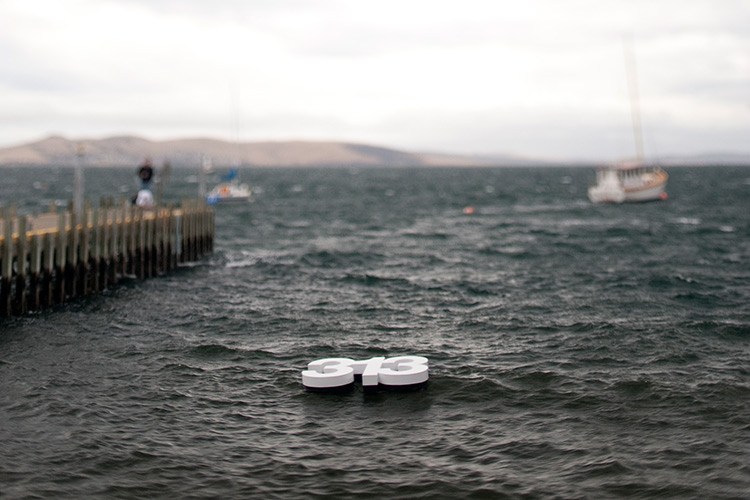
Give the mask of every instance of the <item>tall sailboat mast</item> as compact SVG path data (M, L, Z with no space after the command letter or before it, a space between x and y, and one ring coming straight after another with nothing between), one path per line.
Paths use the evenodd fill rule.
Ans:
M638 163L642 164L644 160L644 155L640 108L637 75L636 61L632 38L624 40L625 63L627 74L628 87L630 96L631 113L633 125L633 129L636 153Z

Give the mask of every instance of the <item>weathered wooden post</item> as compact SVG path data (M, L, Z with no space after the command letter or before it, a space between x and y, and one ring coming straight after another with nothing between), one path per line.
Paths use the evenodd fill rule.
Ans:
M58 213L58 226L56 238L56 245L54 275L55 276L54 293L54 303L61 304L65 302L66 284L66 276L65 265L67 261L67 243L66 216L65 212Z
M129 228L128 230L129 236L128 266L130 275L137 275L137 255L136 251L137 247L138 230L137 211L134 207L130 207L129 212Z
M175 255L174 266L177 267L179 263L183 261L184 250L183 240L184 242L184 212L180 211L175 216L175 234L173 242Z
M188 209L186 200L183 199L181 203L180 218L181 224L180 239L177 241L180 246L180 256L179 263L183 263L190 259L188 257L189 247L187 242L188 240L189 228L188 219Z
M113 202L110 199L110 203L107 209L107 244L108 253L107 278L108 287L117 283L117 276L116 272L117 264L117 257L118 253L117 242L116 209Z
M66 296L71 298L76 296L78 285L77 275L76 271L78 260L80 256L78 252L79 242L79 234L77 230L78 222L77 216L69 205L68 215L69 213L70 228L67 232L67 246L65 268L64 272L66 277L65 282L66 288L65 292Z
M2 266L0 273L2 280L0 284L0 316L7 317L11 315L12 311L12 287L13 255L13 235L12 220L10 216L10 211L3 206L3 236L2 259Z
M43 236L43 260L42 281L41 304L42 307L50 307L54 302L53 295L52 278L55 262L54 258L55 254L55 241L56 239L53 233L45 233Z
M158 276L156 257L156 246L158 238L158 221L156 211L154 217L149 219L149 228L148 245L147 250L149 263L148 264L148 271L149 277L153 277Z
M161 257L162 257L161 246L161 242L163 234L162 229L163 224L162 211L161 207L156 207L154 214L154 232L153 253L152 257L153 261L152 268L153 266L154 276L158 276L162 274Z
M127 199L121 198L120 207L118 238L119 243L118 248L118 265L117 265L119 274L124 278L127 274L127 262L128 264L127 256L127 252L129 240L129 234L127 228L126 218L127 212Z
M89 228L90 221L95 225L96 223L93 218L97 215L94 209L93 211L89 200L85 201L85 208L80 225L75 228L79 232L78 243L77 268L79 271L78 283L79 295L84 296L89 294L92 290L96 290L92 277L91 260L91 245L93 237L92 232L95 227Z
M208 249L209 253L213 253L214 245L215 218L215 213L213 208L209 208L209 227L208 232L209 244Z
M167 272L172 269L172 244L171 244L173 236L173 219L171 207L165 207L165 236L163 244L164 248L164 268Z
M194 247L193 243L194 233L194 219L190 202L190 200L185 200L183 204L183 215L185 223L184 240L185 244L184 245L185 249L183 258L187 261L194 261Z
M99 273L99 279L98 290L106 290L108 283L108 265L110 256L109 251L108 226L108 215L106 206L104 204L104 199L100 203L99 213L100 237L100 259L98 271Z
M151 220L143 218L142 223L142 237L140 242L142 270L142 278L145 279L150 277L150 250L151 228Z
M136 276L140 279L145 279L145 259L144 250L146 235L146 230L143 218L143 210L140 208L136 208L137 229L136 254Z
M14 303L14 313L21 316L27 312L27 306L26 295L27 291L26 274L28 252L27 237L27 216L17 216L18 231L17 229L18 237L16 259L16 281Z
M170 235L168 244L170 256L169 259L169 268L173 269L177 267L179 247L177 244L178 237L178 221L175 212L175 208L173 204L170 204L169 208L170 216Z
M174 242L176 237L176 230L174 208L174 204L169 204L167 208L167 223L168 225L166 245L166 251L167 257L166 268L170 270L176 267L176 254Z
M166 230L166 213L164 207L159 207L157 213L157 231L156 254L156 266L158 275L163 275L166 271L164 254L165 252Z
M40 309L40 286L42 255L42 238L40 234L34 233L29 236L30 240L29 261L29 288L27 301L28 305L28 310L35 311Z
M197 258L201 258L205 252L205 212L199 209L201 208L199 204L196 204L196 213L197 235Z
M117 212L111 199L108 211L108 215L112 219L107 223L109 240L108 246L109 252L108 277L107 279L110 284L114 285L118 283L117 275L119 250L118 245Z
M92 238L93 249L88 254L84 261L86 266L89 267L91 287L92 291L96 292L100 291L99 284L100 284L99 273L99 268L101 256L101 246L100 215L98 209L92 209Z
M187 203L188 209L189 242L188 243L189 248L188 257L188 261L193 261L197 260L197 250L196 239L197 235L196 216L193 204L189 199Z

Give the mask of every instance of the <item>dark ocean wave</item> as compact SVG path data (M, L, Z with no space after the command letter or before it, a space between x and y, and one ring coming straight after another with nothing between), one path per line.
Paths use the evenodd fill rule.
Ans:
M390 288L417 288L407 279L396 277L380 276L373 274L366 273L362 274L348 274L341 279L342 283L365 286L369 287L374 286L384 286Z

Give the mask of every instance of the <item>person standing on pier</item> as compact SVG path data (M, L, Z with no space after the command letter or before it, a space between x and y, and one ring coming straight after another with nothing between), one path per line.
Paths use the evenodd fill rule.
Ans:
M154 206L154 198L151 189L151 183L154 173L150 158L147 157L138 169L138 176L141 182L140 188L137 194L133 199L133 203L139 207L146 209L152 209Z
M141 189L150 189L151 183L153 176L153 168L151 163L151 159L147 157L144 161L140 166L138 172L138 176L141 181Z

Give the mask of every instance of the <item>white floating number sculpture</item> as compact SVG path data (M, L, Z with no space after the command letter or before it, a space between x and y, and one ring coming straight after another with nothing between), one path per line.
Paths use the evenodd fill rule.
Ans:
M307 390L315 392L342 392L353 387L355 381L360 379L365 392L373 391L379 388L401 390L414 390L422 387L427 383L429 374L428 359L420 356L400 356L391 358L379 357L358 361L347 358L329 358L321 359L308 363L308 369L302 372L302 382Z

